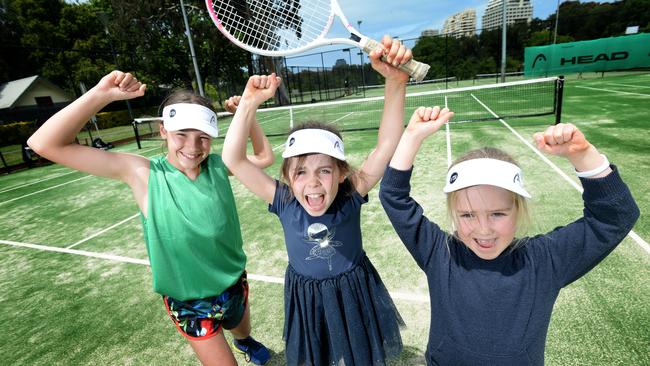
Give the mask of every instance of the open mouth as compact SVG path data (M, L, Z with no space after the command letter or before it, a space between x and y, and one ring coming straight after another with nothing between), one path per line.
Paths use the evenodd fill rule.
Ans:
M489 249L494 247L495 245L496 247L496 239L474 239L475 242L480 248L485 249Z
M309 194L305 196L305 200L311 209L317 210L323 206L325 197L324 194Z

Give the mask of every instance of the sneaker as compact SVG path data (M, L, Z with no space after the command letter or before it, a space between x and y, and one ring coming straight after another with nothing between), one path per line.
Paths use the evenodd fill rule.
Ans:
M240 340L234 338L232 344L234 350L245 355L246 362L251 362L256 365L265 365L270 358L270 353L268 349L262 344L254 339L254 338L250 336Z

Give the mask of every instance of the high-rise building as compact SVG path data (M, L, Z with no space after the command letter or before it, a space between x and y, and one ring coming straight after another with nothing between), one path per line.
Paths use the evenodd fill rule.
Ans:
M426 29L421 32L421 37L431 37L438 36L440 33L441 32L437 29Z
M473 36L476 32L476 13L475 9L466 9L447 18L444 23L443 30L443 34L449 34L455 37L469 36Z
M506 15L506 24L513 24L517 22L530 22L532 19L533 10L531 0L507 0ZM489 1L482 19L482 30L488 30L502 27L503 0L489 0Z

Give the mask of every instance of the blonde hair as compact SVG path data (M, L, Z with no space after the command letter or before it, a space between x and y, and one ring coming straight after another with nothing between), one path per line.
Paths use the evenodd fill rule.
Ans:
M507 153L500 149L489 147L485 147L474 150L468 152L453 162L452 167L457 164L466 161L476 159L486 158L499 160L514 164L519 167L519 164ZM517 236L523 236L527 231L530 225L530 215L526 198L509 190L511 194L516 217ZM458 226L458 215L456 209L456 204L460 193L463 189L448 193L446 202L448 218L451 226L450 231L455 238L459 239L457 234ZM510 251L524 244L525 240L516 237L510 245Z

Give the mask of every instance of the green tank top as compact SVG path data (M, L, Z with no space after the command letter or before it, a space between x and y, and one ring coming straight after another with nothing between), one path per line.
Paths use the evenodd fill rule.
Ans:
M154 292L182 300L197 299L218 295L237 281L243 272L246 264L246 257L243 251L240 227L234 198L227 173L227 169L218 155L212 154L201 164L201 172L194 182L168 162L164 156L151 159L148 186L148 214L146 218L141 214L146 245L151 266Z

